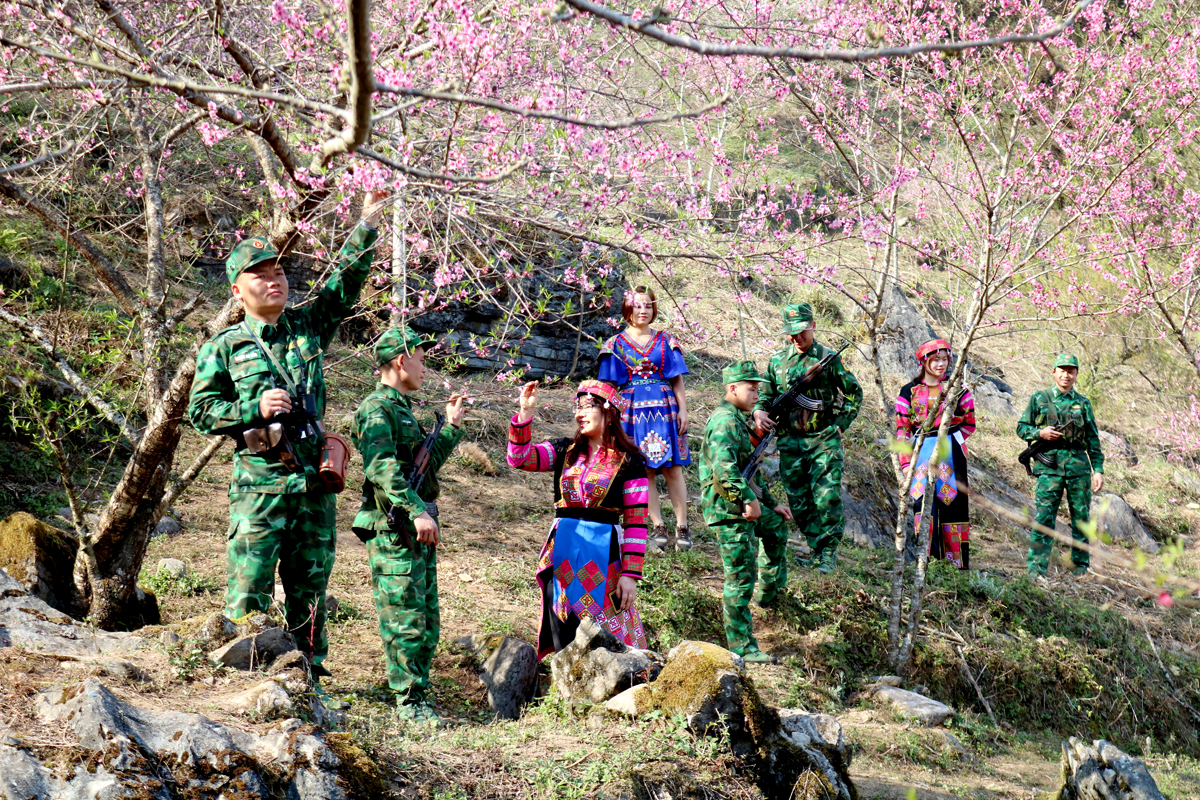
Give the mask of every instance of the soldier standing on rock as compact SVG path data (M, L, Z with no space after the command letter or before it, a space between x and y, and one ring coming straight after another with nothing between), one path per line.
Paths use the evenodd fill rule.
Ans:
M725 399L708 419L699 465L699 478L702 489L702 509L705 522L717 538L724 569L723 615L729 649L749 663L775 663L775 658L760 651L752 630L752 619L749 606L752 597L761 606L770 606L787 584L786 544L787 540L787 520L792 520L792 511L785 505L776 503L766 488L759 485L757 477L743 478L742 471L748 464L752 453L750 413L754 408L762 378L752 360L732 364L723 370L722 380L725 385Z
M326 399L322 357L343 319L350 315L368 275L385 195L377 192L365 197L361 221L341 250L340 263L309 306L288 309L289 284L274 248L265 237L252 237L237 244L225 265L232 292L245 309L245 322L223 330L200 348L188 411L191 422L200 433L229 435L236 443L230 487L230 521L227 550L228 578L224 615L234 619L270 609L277 566L285 594L286 622L309 658L314 678L330 675L322 664L327 651L325 592L334 561L336 501L317 474L324 437L323 421Z
M436 549L440 541L436 500L439 494L437 473L462 437L463 396L452 395L444 410L447 425L438 432L427 451L421 453L428 437L413 414L408 394L421 388L425 374L424 357L432 342L406 326L388 328L375 345L376 362L380 365L380 383L356 411L350 438L363 457L365 476L361 509L353 522L353 531L366 545L390 688L397 696L397 715L402 719L438 725L441 721L429 695L431 661L440 636L440 610L438 593ZM416 491L413 486L414 465L420 457L429 460Z
M821 410L794 409L780 424L779 437L780 473L795 520L813 552L811 557L800 562L804 566L814 566L822 573L832 572L837 563L837 549L844 532L845 519L841 495L843 468L842 434L855 420L862 402L863 392L854 375L845 368L839 357L835 357L815 379L805 395L822 403ZM767 411L771 403L830 353L829 349L814 341L815 327L812 307L807 303L787 305L782 311L784 332L792 340L790 345L772 356L754 413L754 424L760 436L775 426Z
M1082 542L1088 541L1080 526L1089 520L1092 493L1102 490L1104 460L1091 402L1073 389L1078 376L1078 360L1073 354L1062 353L1053 364L1054 386L1034 393L1017 425L1017 434L1031 445L1040 439L1049 443L1047 449L1030 461L1036 480L1036 523L1052 529L1065 491L1071 518L1073 539ZM1046 576L1054 538L1032 529L1027 561L1030 577ZM1088 573L1090 554L1084 549L1072 548L1073 574L1080 575Z

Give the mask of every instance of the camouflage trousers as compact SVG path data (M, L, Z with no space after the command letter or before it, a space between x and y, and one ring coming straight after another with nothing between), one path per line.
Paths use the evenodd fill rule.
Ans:
M826 435L802 436L788 435L779 439L780 475L796 525L816 555L829 548L836 549L844 533L845 518L841 493L841 484L843 473L843 452L840 431Z
M375 602L378 613L389 685L398 695L427 692L430 684L430 667L440 634L440 613L437 578L437 555L435 547L416 542L414 531L412 549L400 542L397 534L384 530L366 543Z
M718 540L724 571L723 615L729 649L741 655L747 647L758 647L752 631L752 618L749 605L752 598L761 605L768 605L777 599L780 592L786 589L788 578L786 556L787 530L786 521L772 509L763 507L761 516L755 521L733 518L709 527Z
M1035 500L1036 504L1036 522L1053 530L1064 492L1066 496L1071 520L1072 535L1075 540L1083 542L1089 541L1078 525L1088 521L1092 496L1090 475L1070 477L1043 473L1037 477ZM1054 540L1050 536L1035 530L1031 530L1027 564L1031 575L1046 574ZM1075 567L1087 567L1090 562L1090 554L1084 550L1072 548L1070 556Z
M273 597L276 567L285 593L285 617L299 647L314 664L320 663L328 653L326 630L326 589L334 562L336 537L336 497L327 493L275 494L245 492L230 495L230 524L227 547L227 585L225 616L234 618L269 610Z

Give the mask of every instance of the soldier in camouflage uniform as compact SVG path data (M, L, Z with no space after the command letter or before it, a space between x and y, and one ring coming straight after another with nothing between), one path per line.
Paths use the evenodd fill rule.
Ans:
M252 237L237 244L225 265L233 296L241 301L246 313L245 322L223 330L200 348L188 411L192 423L201 433L229 435L236 442L230 488L230 525L228 530L226 616L236 618L270 609L277 566L285 594L285 619L318 678L329 674L321 664L327 653L325 593L335 554L335 497L326 491L316 473L324 440L322 427L326 398L322 356L344 318L350 314L368 274L384 195L376 194L365 200L362 221L341 249L340 264L308 307L287 309L289 286L275 250L265 237ZM290 467L277 451L251 452L245 436L263 431L278 414L287 429L296 460Z
M362 505L353 523L353 531L366 545L390 688L396 693L398 714L401 718L437 724L440 720L428 695L431 661L441 633L436 565L436 547L439 542L436 504L439 491L437 473L462 436L463 397L454 394L446 407L446 424L434 441L427 470L416 492L409 482L415 457L427 437L414 415L407 394L420 389L423 381L425 350L431 343L406 326L389 328L376 343L375 353L380 369L380 384L357 409L350 437L363 457L365 476ZM393 511L394 526L388 519L388 511Z
M842 433L855 421L864 395L858 382L837 356L825 369L805 395L823 402L825 408L815 413L796 408L787 420L781 421L779 433L780 475L796 522L814 554L800 563L828 574L837 566L837 549L844 532L845 520L841 495L843 468ZM815 328L811 306L805 302L786 306L783 310L784 333L791 337L791 344L772 356L754 414L754 423L760 434L774 425L765 409L831 351L814 340Z
M752 620L749 605L752 595L756 603L768 607L787 585L786 549L787 521L793 518L787 505L777 503L755 475L749 482L741 474L752 454L750 414L758 397L758 384L764 380L751 360L732 364L723 370L722 378L726 388L725 399L710 416L707 422L699 464L699 478L702 489L702 511L706 524L717 536L725 574L723 604L724 621L729 649L749 663L776 663L773 657L760 651L752 630Z
M1052 529L1065 491L1072 524L1072 535L1076 541L1086 542L1087 538L1079 525L1088 522L1093 491L1098 492L1103 486L1103 455L1093 411L1089 400L1073 389L1078 375L1078 361L1073 354L1058 355L1054 365L1054 386L1034 393L1017 425L1017 434L1029 444L1040 438L1056 444L1047 454L1056 462L1051 467L1034 458L1031 462L1036 481L1036 523ZM1050 536L1032 529L1027 562L1030 575L1035 577L1047 574L1053 540ZM1073 574L1084 575L1088 570L1090 560L1088 551L1072 548Z

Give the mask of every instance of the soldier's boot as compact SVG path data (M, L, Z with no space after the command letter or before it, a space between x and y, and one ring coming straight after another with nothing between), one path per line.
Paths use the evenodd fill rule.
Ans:
M748 664L777 664L778 660L773 656L759 650L757 646L752 645L745 648L740 654L744 662Z
M686 552L693 548L693 542L690 536L690 530L686 527L681 527L676 529L675 548L677 552Z
M822 574L828 574L834 571L838 562L836 547L826 547L820 553L816 560L816 571Z
M648 541L649 548L654 552L665 552L669 541L669 531L665 525L659 524L654 526L653 531Z
M1087 575L1089 571L1089 566L1076 566L1072 568L1071 572L1073 575L1078 577Z
M440 727L441 719L422 691L414 689L404 696L397 699L396 716L399 720L424 724L430 724Z

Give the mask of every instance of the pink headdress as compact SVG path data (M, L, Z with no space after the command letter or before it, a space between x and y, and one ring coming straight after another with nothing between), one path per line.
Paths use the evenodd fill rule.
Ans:
M620 393L617 388L607 383L597 380L589 379L581 382L577 389L577 396L586 394L594 396L605 401L606 405L612 405L622 412L628 409L629 403Z
M934 339L926 342L917 348L915 354L916 358L919 362L923 362L929 355L940 350L950 351L950 346L944 339Z

